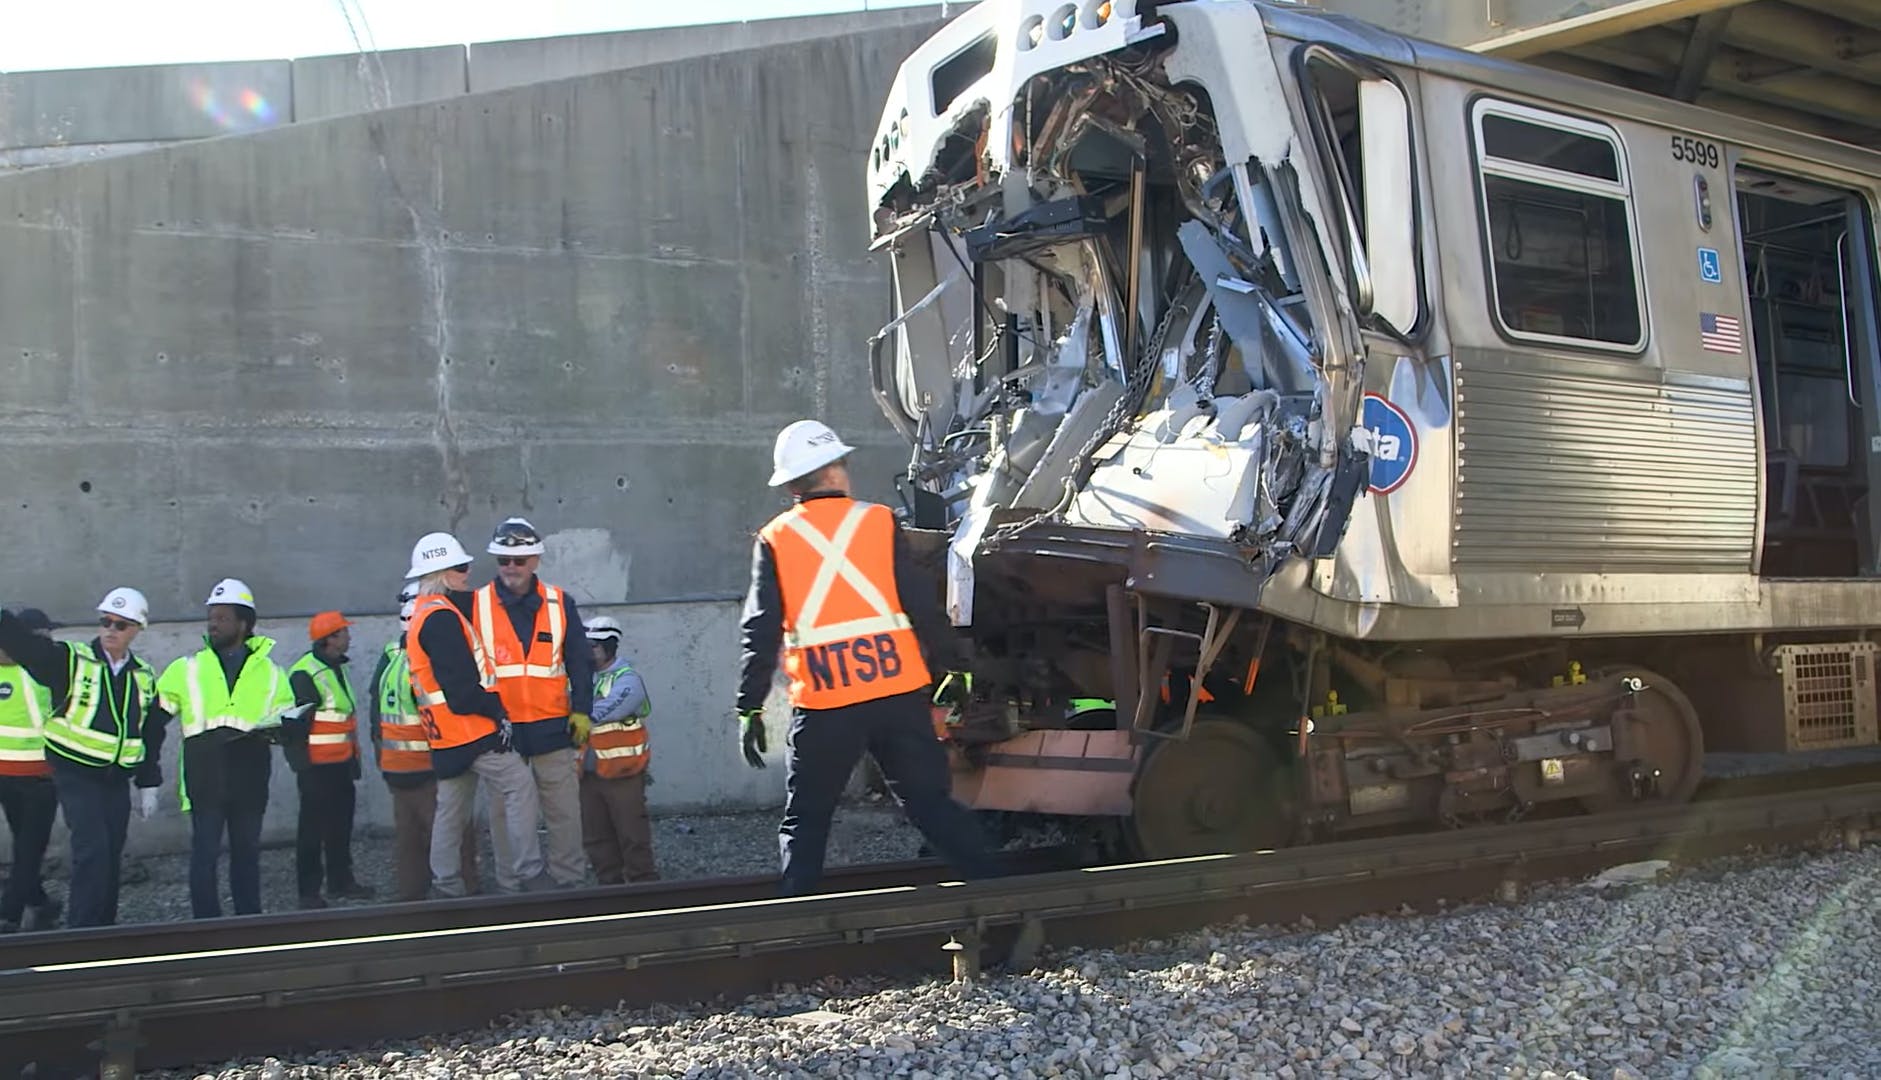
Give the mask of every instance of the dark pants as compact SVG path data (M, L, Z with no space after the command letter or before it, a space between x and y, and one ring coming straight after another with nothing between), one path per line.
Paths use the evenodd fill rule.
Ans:
M221 915L218 867L223 836L226 831L229 854L229 887L235 915L253 914L261 912L259 855L261 831L266 804L265 791L259 800L251 793L222 797L207 803L191 798L192 845L189 883L193 917L215 918Z
M581 818L585 852L601 885L658 880L652 848L651 828L646 805L646 776L644 772L630 777L604 778L583 771L579 781Z
M57 801L51 777L0 776L0 809L4 810L11 836L12 861L4 890L0 892L0 922L19 923L27 907L41 908L50 903L43 887L41 869L57 810Z
M119 768L54 764L54 785L60 809L69 829L72 861L67 918L68 927L110 926L116 923L121 865L130 812L129 773Z
M311 765L297 774L300 799L297 829L296 862L299 895L305 899L321 893L323 863L326 888L334 892L354 886L350 841L355 811L353 762Z
M957 872L970 879L994 875L980 827L970 811L953 799L945 751L935 735L924 690L830 710L796 710L788 738L786 805L779 831L783 893L791 896L812 891L822 874L831 818L843 788L864 750L873 756L884 777L890 793L933 848Z

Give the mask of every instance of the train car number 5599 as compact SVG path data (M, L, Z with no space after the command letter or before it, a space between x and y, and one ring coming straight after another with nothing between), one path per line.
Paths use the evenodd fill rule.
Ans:
M1721 154L1717 144L1680 135L1672 135L1670 141L1672 158L1676 161L1683 161L1714 168L1720 164Z

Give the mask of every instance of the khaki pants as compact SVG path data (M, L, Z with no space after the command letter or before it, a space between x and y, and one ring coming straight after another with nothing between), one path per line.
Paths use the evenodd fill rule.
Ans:
M462 876L462 848L466 826L474 820L475 796L480 779L490 794L490 822L495 860L495 875L499 889L508 893L539 887L544 866L537 834L537 802L529 767L514 752L487 752L476 758L472 768L460 776L438 780L438 797L430 850L430 865L435 888L443 896L465 896L466 884Z
M577 750L569 748L521 759L532 775L541 820L547 830L546 859L547 871L557 885L578 886L586 881L586 861L583 851ZM507 862L507 837L502 830L492 830L493 854L499 866Z
M606 779L584 772L580 779L581 816L585 851L601 884L614 884L658 880L653 854L650 821L647 813L645 773L629 777Z
M432 876L428 859L438 800L438 783L432 779L416 787L388 787L392 800L395 829L395 901L413 901L425 899ZM466 818L461 839L460 872L467 894L480 892L475 823L473 815Z

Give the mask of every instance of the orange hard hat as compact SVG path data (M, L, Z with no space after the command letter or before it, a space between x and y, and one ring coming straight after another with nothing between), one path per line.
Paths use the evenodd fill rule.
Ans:
M309 641L317 642L353 624L337 611L320 612L311 618L309 625Z

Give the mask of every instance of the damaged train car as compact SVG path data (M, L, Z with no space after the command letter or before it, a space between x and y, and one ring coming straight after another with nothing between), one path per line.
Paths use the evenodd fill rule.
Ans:
M1592 82L1408 40L1353 21L1251 0L985 0L940 31L903 64L866 162L874 243L892 265L893 317L870 343L871 374L882 409L913 451L900 485L908 525L931 551L971 658L972 696L951 718L957 795L982 809L1104 822L1134 855L1161 857L1275 845L1377 827L1511 819L1550 808L1605 809L1691 797L1709 747L1804 749L1875 741L1874 612L1881 610L1869 468L1881 454L1872 215L1881 161L1872 153Z

